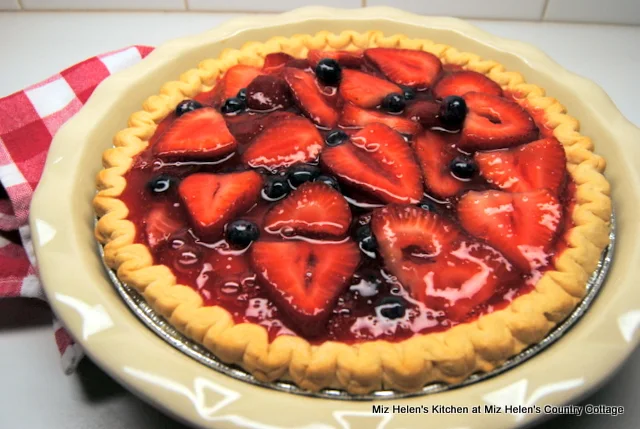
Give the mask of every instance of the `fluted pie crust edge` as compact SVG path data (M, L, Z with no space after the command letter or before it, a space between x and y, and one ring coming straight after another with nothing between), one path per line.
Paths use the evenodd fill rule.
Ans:
M303 389L341 388L355 394L362 394L381 389L415 391L432 382L458 383L474 373L490 371L527 347L538 342L573 310L585 294L587 281L609 241L609 223L611 212L610 185L603 175L606 160L593 153L593 141L579 133L579 124L555 98L545 96L543 88L525 82L521 74L507 71L501 64L448 46L421 39L411 39L403 35L384 36L380 31L365 32L345 31L337 35L329 32L289 37L275 37L263 43L251 42L238 49L227 49L216 59L208 59L180 76L180 80L166 83L157 95L149 97L141 110L132 114L127 127L116 134L113 147L103 152L103 167L97 177L97 194L92 202L99 219L95 232L100 243L104 245L104 258L109 267L117 271L119 279L140 292L151 306L187 337L203 345L224 362L241 366L261 381L291 380ZM205 306L199 293L189 286L176 284L176 278L168 266L154 264L149 247L135 242L136 226L128 219L128 207L119 199L126 186L125 175L131 167L135 156L145 150L159 123L172 112L180 101L211 89L220 75L236 64L262 66L265 55L275 52L284 52L303 59L310 49L339 50L367 49L372 47L385 47L423 50L438 56L444 64L453 64L484 74L508 90L519 95L530 108L543 110L546 124L564 147L567 157L567 170L576 185L574 209L571 214L574 226L566 234L567 247L555 260L553 270L546 271L532 291L515 299L505 308L480 317L473 322L459 325L440 333L418 334L400 342L368 341L352 345L330 341L315 346L298 336L280 336L270 342L265 327L251 323L234 323L231 314L220 306Z

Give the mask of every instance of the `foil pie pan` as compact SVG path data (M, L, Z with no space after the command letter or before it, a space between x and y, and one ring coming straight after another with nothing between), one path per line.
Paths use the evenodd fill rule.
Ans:
M162 339L183 353L206 366L236 379L262 387L299 395L337 400L356 400L360 401L407 398L441 392L477 383L500 374L534 357L562 337L588 310L603 285L612 262L616 238L615 215L611 215L610 243L603 252L597 267L587 283L587 293L583 299L569 316L552 330L543 340L509 359L500 366L489 372L473 374L462 382L455 384L435 383L424 386L421 390L414 392L400 392L392 390L380 390L364 395L355 395L339 389L325 389L318 392L311 392L300 388L292 382L278 381L269 383L260 381L238 366L226 364L206 349L183 335L147 304L143 297L133 288L120 281L115 272L104 263L104 253L102 245L98 246L102 261L109 277L115 288L132 312L150 329Z

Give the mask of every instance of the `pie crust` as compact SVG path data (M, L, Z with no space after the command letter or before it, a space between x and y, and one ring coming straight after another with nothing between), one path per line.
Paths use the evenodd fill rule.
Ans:
M217 59L208 59L180 76L180 80L166 83L159 92L146 100L141 111L131 114L127 127L116 134L113 147L103 153L103 168L97 176L97 194L92 202L99 218L95 236L104 246L104 258L109 267L117 271L119 279L139 291L150 305L186 336L203 345L224 362L241 366L261 381L290 380L302 388L314 391L324 388L340 388L355 394L362 394L381 389L415 391L432 382L458 383L474 373L490 371L527 347L542 340L548 332L574 309L586 292L587 280L596 267L602 251L608 245L611 213L610 185L603 175L606 160L594 153L591 139L579 133L579 124L555 98L545 96L543 88L525 82L522 74L508 71L499 63L428 40L410 39L403 35L386 36L378 31L365 32L345 31L339 34L320 32L316 34L273 38L264 43L249 42L240 49L226 49ZM376 340L349 345L331 340L313 346L302 337L282 335L270 342L265 327L251 323L234 323L231 315L220 306L204 306L200 294L189 286L176 284L176 278L168 266L154 265L150 250L145 245L134 242L136 231L134 224L128 220L128 207L119 198L126 186L125 175L132 166L134 157L145 149L158 124L184 99L212 89L218 77L235 64L261 66L268 53L283 52L302 59L310 49L339 50L367 49L372 47L384 47L423 50L438 56L444 64L453 64L484 74L519 97L530 108L541 110L546 124L564 147L567 157L567 170L575 184L575 204L571 215L574 226L566 233L567 248L556 257L553 269L545 272L532 291L515 299L505 308L482 316L472 322L458 325L443 332L420 334L399 342Z

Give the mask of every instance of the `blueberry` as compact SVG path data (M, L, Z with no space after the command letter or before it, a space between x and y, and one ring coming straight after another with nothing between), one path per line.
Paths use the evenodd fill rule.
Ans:
M241 100L246 102L247 98L247 88L244 88L240 89L236 97L237 98Z
M349 139L349 137L344 131L340 130L333 130L326 135L325 139L326 145L332 147L337 146L343 143Z
M382 109L388 112L393 113L399 113L403 111L405 107L405 100L402 94L396 93L389 93L383 100L381 105Z
M358 242L361 249L366 252L375 252L378 246L377 241L375 237L372 232L370 225L367 224L360 227L356 230L356 239Z
M321 175L317 177L316 177L314 181L317 182L321 182L326 184L339 191L340 191L340 187L337 180L333 177L325 175Z
M440 107L439 117L442 124L447 127L456 128L460 128L467 114L467 108L465 100L461 97L457 96L449 96L444 98Z
M316 76L320 81L326 85L337 85L340 81L342 72L341 67L337 61L329 58L325 58L319 61L315 69Z
M197 101L193 100L182 100L176 107L175 114L179 117L186 113L205 107Z
M427 211L434 212L436 211L436 207L433 201L429 199L425 198L419 202L418 206L423 209Z
M147 185L149 190L154 194L164 194L172 188L177 184L177 180L173 177L166 175L159 175L150 180Z
M415 99L416 95L416 93L414 89L409 87L403 87L403 96L405 100L411 100Z
M458 178L464 180L470 179L474 176L477 171L477 166L473 159L469 157L465 156L458 156L452 160L450 164L450 169L453 175Z
M244 248L246 247L252 242L258 239L259 235L259 228L255 223L245 220L236 220L227 225L226 232L226 241L232 245Z
M225 101L221 108L221 112L225 114L236 114L246 109L246 103L242 99L234 97L235 98L230 98Z
M303 183L311 181L317 177L321 174L321 170L316 166L304 164L294 166L289 170L288 175L288 180L290 185L294 188L296 188L303 184Z
M381 299L378 304L377 307L380 315L386 318L391 319L396 319L404 317L406 312L406 305L405 301L401 298L396 296L388 296Z
M265 185L262 192L264 198L271 201L275 201L280 199L287 195L291 189L287 180L286 176L272 176L267 178Z

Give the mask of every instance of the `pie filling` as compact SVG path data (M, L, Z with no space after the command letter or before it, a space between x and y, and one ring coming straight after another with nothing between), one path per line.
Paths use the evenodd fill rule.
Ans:
M403 340L415 334L445 330L501 308L520 295L528 293L566 245L564 234L570 227L575 187L566 173L564 149L544 124L544 118L482 74L442 65L436 57L425 52L377 48L355 53L310 51L308 59L294 59L284 54L269 54L262 69L240 65L229 69L212 90L180 103L175 112L160 123L148 146L126 175L127 186L122 196L137 231L136 241L150 247L155 263L170 266L180 284L189 285L199 292L207 305L218 305L230 312L236 321L264 325L272 339L280 335L301 335L313 343L334 340L349 343L372 339Z

